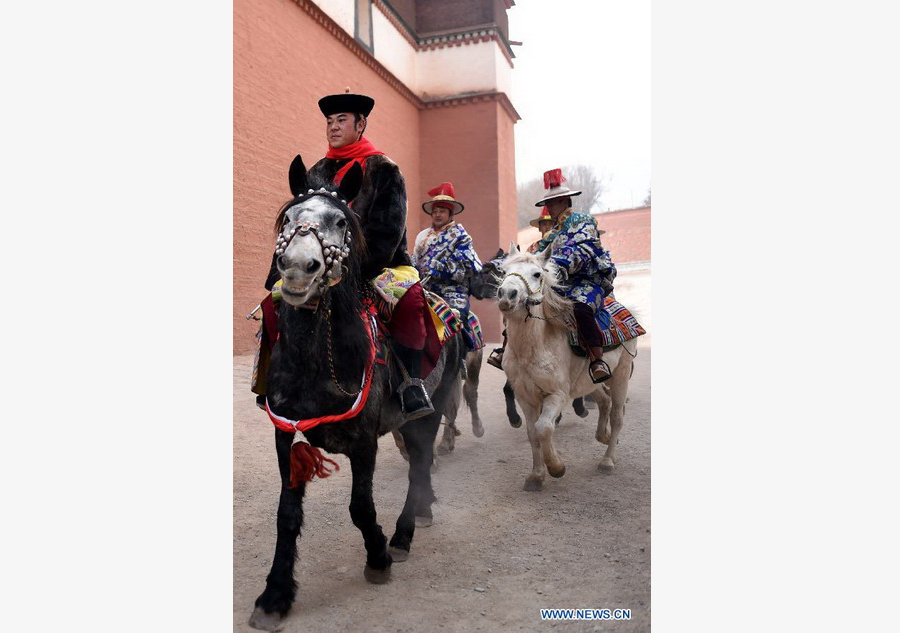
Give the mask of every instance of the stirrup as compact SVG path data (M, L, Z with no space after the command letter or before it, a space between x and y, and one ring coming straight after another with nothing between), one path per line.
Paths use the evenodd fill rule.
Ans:
M406 421L414 420L434 413L434 409L427 391L424 386L424 381L420 378L414 378L410 377L398 387L397 392L400 399L401 410ZM405 396L409 389L413 389L409 393L412 398L418 398L420 406L407 412Z
M589 374L593 383L596 384L601 383L607 380L611 377L611 371L607 363L601 359L594 359L589 366Z
M491 352L487 361L488 364L502 370L502 359L504 351L504 348L496 348Z

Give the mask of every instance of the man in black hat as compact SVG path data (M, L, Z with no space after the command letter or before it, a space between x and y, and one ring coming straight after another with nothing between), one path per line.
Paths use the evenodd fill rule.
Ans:
M363 95L345 93L326 96L319 100L319 107L326 120L326 136L329 146L326 156L310 168L309 175L339 184L353 164L359 164L363 171L363 183L351 206L359 218L367 247L367 253L360 270L366 279L375 279L385 269L412 265L407 250L406 233L407 196L404 179L397 165L363 136L369 115L374 107L374 98ZM393 348L412 380L404 383L400 395L407 420L432 414L433 408L421 380L423 351L426 339L425 318L428 308L422 286L417 282L410 286L393 308L390 325Z

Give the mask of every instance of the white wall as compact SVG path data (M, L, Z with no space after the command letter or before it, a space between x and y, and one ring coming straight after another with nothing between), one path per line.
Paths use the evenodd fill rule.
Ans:
M511 67L500 48L501 44L492 40L435 49L417 51L377 7L372 5L374 57L413 92L425 99L441 98L463 93L497 91L511 94ZM350 35L354 37L356 0L313 0L316 4Z
M354 24L356 0L312 0L316 5L346 31L349 35L354 36L355 28ZM378 12L373 6L373 13Z
M412 91L418 94L416 69L417 57L417 51L377 7L373 7L373 31L374 53L377 60L383 65Z
M430 99L448 96L461 93L491 91L497 89L495 55L496 42L490 41L474 44L419 51L418 56L417 76L418 80L418 92L423 98Z

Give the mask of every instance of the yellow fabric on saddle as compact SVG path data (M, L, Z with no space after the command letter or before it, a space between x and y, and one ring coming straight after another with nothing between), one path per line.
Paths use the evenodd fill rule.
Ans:
M393 309L410 287L421 280L418 272L413 266L399 266L394 268L386 268L371 282L385 305L379 306L379 311L388 323ZM426 297L432 322L442 345L461 328L448 327L448 320L452 318L452 312L444 300L434 293L426 292Z

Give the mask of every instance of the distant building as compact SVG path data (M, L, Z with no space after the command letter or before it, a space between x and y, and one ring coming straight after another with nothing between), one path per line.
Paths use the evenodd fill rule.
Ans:
M324 120L317 106L318 97L346 90L368 94L377 100L365 135L398 164L406 179L409 203L408 246L430 219L420 210L428 189L443 181L451 181L466 209L460 218L472 236L479 255L485 260L516 237L516 192L513 127L519 117L509 98L514 56L508 35L507 11L516 3L508 0L234 0L234 89L233 342L235 355L253 351L255 326L243 317L264 295L262 284L269 268L274 240L272 223L279 207L288 199L287 168L296 153L310 166L325 154ZM474 303L489 341L500 340L501 321L495 303Z

